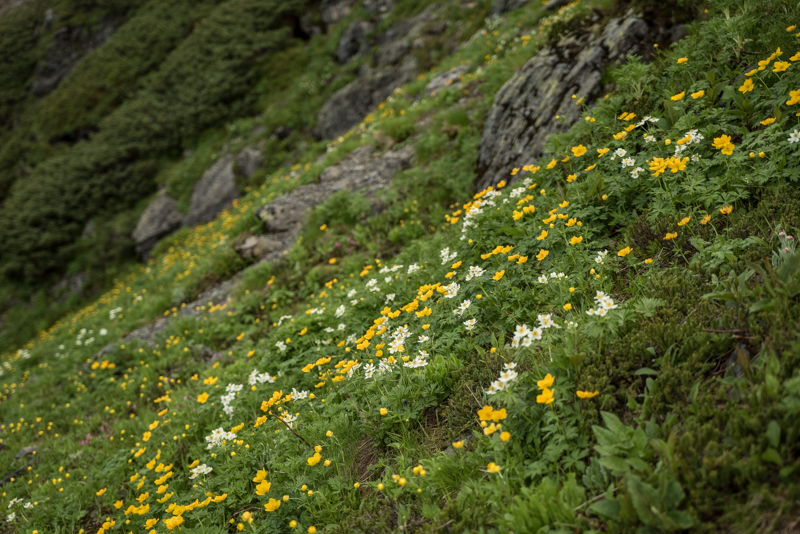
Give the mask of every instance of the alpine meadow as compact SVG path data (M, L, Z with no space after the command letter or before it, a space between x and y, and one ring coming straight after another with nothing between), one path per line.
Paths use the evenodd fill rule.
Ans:
M800 533L800 74L800 2L786 0L0 0L0 534L333 533Z

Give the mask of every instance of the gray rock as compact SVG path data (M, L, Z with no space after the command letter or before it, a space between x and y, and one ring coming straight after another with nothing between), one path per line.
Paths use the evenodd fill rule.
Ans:
M51 296L56 296L60 295L62 298L58 301L63 301L71 294L82 294L90 277L85 272L81 272L65 277L57 283L48 291Z
M39 62L35 69L35 78L30 89L34 96L41 97L46 95L53 91L69 73L81 58L107 41L116 30L112 20L106 20L99 23L97 30L93 31L86 27L82 26L73 27L65 26L56 31L53 42L48 49L44 59ZM49 20L46 15L45 24Z
M302 186L276 199L269 204L255 210L255 215L264 222L264 229L271 234L285 233L295 235L304 223L309 210L315 206L320 204L336 192L345 190L363 193L374 198L376 192L387 187L398 172L410 166L414 156L413 146L408 145L396 151L389 152L378 158L371 158L372 148L368 146L356 149L337 164L327 168L320 174L319 183Z
M192 226L213 220L217 214L224 210L235 200L239 198L239 193L236 187L232 156L226 155L216 162L211 168L206 171L200 180L194 187L189 212L184 221L184 226Z
M381 67L391 65L396 65L411 52L413 45L409 40L403 39L392 41L382 46L376 51L375 58L376 64Z
M36 451L36 447L34 446L26 446L28 447L24 447L15 455L15 459L18 460L30 454L34 454Z
M240 243L234 244L234 250L243 258L249 260L260 260L274 252L284 250L284 245L282 241L263 235L249 236Z
M132 235L138 254L143 257L147 257L151 251L160 240L179 229L182 224L183 216L177 208L176 201L162 192L157 197L153 199L142 214Z
M582 110L570 96L578 93L589 105L600 95L602 87L602 73L611 63L623 59L628 53L645 52L644 40L650 31L646 23L640 19L631 17L624 19L612 19L598 38L592 38L586 33L565 38L556 45L542 50L527 62L498 92L488 115L479 149L477 190L509 178L512 168L533 163L542 155L545 141L549 135L566 131L580 118Z
M545 5L545 9L550 10L552 10L565 6L570 3L570 0L549 0Z
M493 15L498 15L515 10L528 4L530 0L495 0L492 6L491 13Z
M254 147L245 147L239 154L234 162L245 177L250 178L263 164L264 158L260 150Z
M97 225L94 219L90 219L86 224L81 234L81 239L88 240L94 238L97 234Z
M382 15L389 12L393 7L393 0L364 0L363 5L364 10L369 13Z
M355 0L325 0L321 7L321 17L323 22L329 27L347 16L351 11L352 7L355 3Z
M364 52L367 48L366 37L373 30L373 25L369 22L357 19L351 22L342 35L335 53L335 57L339 63L344 64L357 55Z
M468 71L470 67L466 65L462 65L440 74L432 79L425 88L425 94L430 96L441 91L442 90L457 84L459 77Z
M379 104L392 94L393 90L414 79L418 70L416 58L412 56L406 58L401 65L382 69L368 74L352 82L335 93L323 107L318 116L314 134L319 139L330 139L340 136L359 123Z
M58 16L54 9L50 8L45 13L43 21L42 26L45 31L49 31L53 24L58 20Z

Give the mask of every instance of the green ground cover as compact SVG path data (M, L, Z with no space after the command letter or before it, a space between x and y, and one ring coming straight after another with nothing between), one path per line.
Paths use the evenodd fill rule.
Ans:
M740 3L716 0L686 38L645 67L634 60L610 73L618 89L585 113L585 121L550 142L550 154L535 164L522 161L512 183L470 195L482 118L497 87L540 45L554 21L582 20L587 8L579 3L548 19L535 10L492 21L452 61L472 66L462 85L416 100L432 73L393 96L357 129L330 146L329 164L360 144L414 143L420 163L399 176L377 216L358 197L343 211L334 199L314 210L301 239L282 262L251 267L230 300L201 304L197 320L180 312L213 279L224 279L243 266L229 246L238 235L256 228L252 209L321 172L312 153L294 170L271 173L217 221L166 239L148 264L130 272L96 302L59 322L22 349L3 356L0 464L20 471L1 487L8 532L86 532L361 531L550 532L791 531L798 515L797 451L800 390L798 206L798 31L792 25L800 16L794 2ZM173 318L163 338L151 346L121 337L158 317ZM22 446L36 445L37 454L13 459Z

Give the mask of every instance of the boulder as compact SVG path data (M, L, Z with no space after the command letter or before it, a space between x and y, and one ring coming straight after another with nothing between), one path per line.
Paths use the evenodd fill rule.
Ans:
M389 12L393 7L393 0L364 0L363 5L364 10L369 13L382 15Z
M479 149L477 191L508 178L513 168L533 163L542 155L545 141L550 134L565 132L581 117L582 111L572 98L573 93L579 95L590 105L602 92L602 73L611 63L625 58L628 53L647 53L648 47L643 43L651 31L643 20L634 17L611 19L599 37L593 37L587 33L565 37L556 45L543 49L532 58L498 91L486 121Z
M451 69L438 75L431 80L425 88L425 94L430 96L457 83L460 77L469 70L470 67L466 65L462 65Z
M392 94L393 90L409 82L415 78L418 68L416 58L409 56L399 66L386 68L368 73L339 90L324 105L317 118L317 123L314 132L317 139L333 139L345 133L351 128L359 123L379 104Z
M177 208L176 201L162 192L157 197L153 199L142 214L132 235L138 254L145 258L160 240L180 228L184 217Z
M84 26L71 27L65 26L57 30L52 43L48 49L44 58L36 66L31 91L34 96L42 97L53 91L69 73L81 58L107 41L116 30L112 20L104 20L99 23L96 31ZM48 11L49 15L45 16L44 27L53 23L55 14Z
M530 0L495 0L492 5L491 14L494 15L498 15L515 10L528 4Z
M280 241L265 235L259 235L257 236L248 236L240 243L234 244L234 250L244 259L257 261L262 259L271 253L284 249L284 244Z
M214 219L216 215L225 209L235 200L239 198L239 193L236 187L232 155L225 155L203 174L199 182L194 187L189 212L184 221L184 226L191 226L209 222Z
M298 233L310 209L320 204L336 192L345 190L362 193L373 197L377 191L388 187L396 174L400 171L410 166L414 156L413 146L408 145L396 151L388 152L379 158L372 158L372 148L368 146L356 149L337 164L329 167L320 174L319 183L302 186L276 199L268 205L255 209L255 215L263 221L265 230L270 233L287 233L293 236ZM285 246L290 245L288 238L283 240Z
M264 157L260 150L254 147L245 147L236 158L235 162L237 167L245 177L249 178L263 165Z
M335 57L339 63L344 64L357 55L361 53L367 48L366 37L373 30L373 25L366 21L356 19L351 22L342 35L335 53Z
M350 12L356 0L324 0L324 1L321 7L321 17L323 22L329 27L346 17Z

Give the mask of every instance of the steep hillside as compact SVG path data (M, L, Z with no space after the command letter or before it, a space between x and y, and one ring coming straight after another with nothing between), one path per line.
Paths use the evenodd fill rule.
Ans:
M798 205L800 10L794 1L654 4L581 0L567 4L341 1L312 8L296 21L307 43L273 53L274 79L254 77L251 105L266 112L203 131L176 110L176 134L149 134L165 151L152 167L162 191L132 211L128 227L146 261L118 276L111 290L2 357L0 372L0 504L7 510L2 532L485 532L791 532L797 530L800 384L800 255L796 251ZM203 58L146 77L181 88L190 65L207 65L205 80L222 71L213 46ZM100 122L99 134L55 156L64 162L113 134L133 96ZM209 11L209 20L242 21L228 3ZM253 16L239 34L246 49L259 27ZM139 91L167 105L146 83Z

